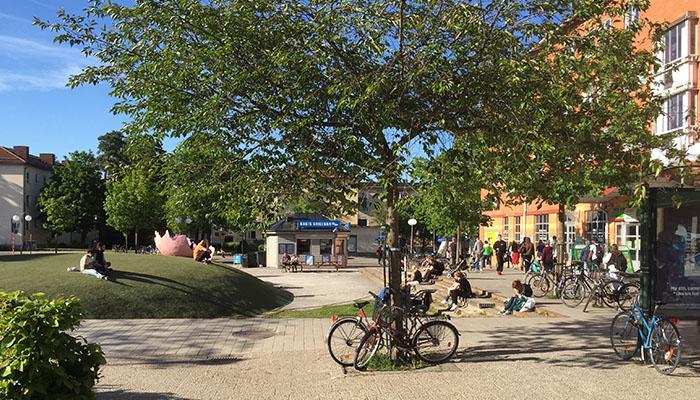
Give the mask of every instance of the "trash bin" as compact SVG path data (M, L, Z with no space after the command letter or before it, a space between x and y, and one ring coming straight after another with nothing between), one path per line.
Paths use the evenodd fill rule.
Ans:
M245 267L247 266L247 256L243 254L234 254L233 257L233 264Z

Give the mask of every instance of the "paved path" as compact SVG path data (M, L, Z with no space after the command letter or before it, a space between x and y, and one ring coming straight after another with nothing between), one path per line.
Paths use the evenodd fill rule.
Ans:
M474 318L453 320L461 333L460 348L454 362L417 371L393 373L356 373L353 369L345 373L329 359L324 346L323 336L330 320L283 320L261 319L239 320L166 320L159 324L152 321L88 321L81 331L89 340L101 342L110 362L104 370L104 378L98 386L98 399L304 399L315 398L342 399L419 398L423 399L472 398L512 399L531 392L533 398L576 399L651 398L695 399L700 388L700 356L697 345L700 341L694 325L682 324L682 334L686 342L694 346L687 349L684 366L672 377L663 376L637 362L619 362L609 348L607 336L608 316L602 313L577 322L567 319Z
M294 300L283 309L292 309L315 308L329 304L347 303L357 299L367 297L370 290L376 292L380 286L357 268L349 268L338 271L330 270L295 272L286 272L282 269L270 268L245 268L243 271L275 285L290 292L294 295Z

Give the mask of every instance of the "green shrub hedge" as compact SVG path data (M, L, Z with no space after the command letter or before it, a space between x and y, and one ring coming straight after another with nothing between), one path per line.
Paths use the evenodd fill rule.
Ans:
M77 298L71 297L52 300L43 298L43 293L37 293L31 296L18 292L0 293L0 399L26 400L49 399L62 400L95 399L93 388L99 377L99 368L106 363L102 349L97 344L88 344L84 338L77 338L68 334L79 326L83 313Z

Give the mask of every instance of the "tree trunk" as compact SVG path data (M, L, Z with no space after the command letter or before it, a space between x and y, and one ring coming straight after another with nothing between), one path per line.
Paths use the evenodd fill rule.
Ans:
M460 261L461 255L461 225L458 224L457 230L456 249L455 261L457 265L461 260Z
M128 233L126 232L122 233L124 234L125 242L125 248L128 253Z
M566 228L565 224L566 220L566 212L564 204L559 204L558 215L558 220L557 233L558 243L557 247L558 257L558 262L561 262L565 260L566 244Z
M134 242L135 246L135 253L138 253L138 235L139 229L137 226L135 229L135 238Z
M387 242L391 250L391 255L389 269L389 286L391 290L391 296L392 304L402 307L404 303L404 299L401 290L401 274L399 232L399 219L395 209L395 205L398 198L398 193L397 189L398 185L397 179L393 178L387 188L387 223L388 227Z

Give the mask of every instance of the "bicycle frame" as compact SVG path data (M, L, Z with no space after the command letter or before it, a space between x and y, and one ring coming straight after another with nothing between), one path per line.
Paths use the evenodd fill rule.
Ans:
M629 314L633 317L635 322L637 322L637 326L638 331L642 338L642 344L644 349L649 349L651 346L650 342L653 330L656 326L657 318L656 314L653 314L648 323L647 319L642 311L637 304L633 304ZM642 328L639 322L641 320L646 330L646 333Z

